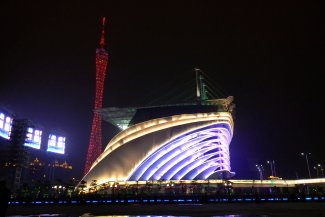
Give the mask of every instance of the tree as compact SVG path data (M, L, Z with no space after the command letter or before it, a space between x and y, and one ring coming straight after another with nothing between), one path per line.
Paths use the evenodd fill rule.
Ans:
M80 194L84 194L85 193L85 189L87 186L87 181L83 180L81 180L79 186L78 185L78 190Z

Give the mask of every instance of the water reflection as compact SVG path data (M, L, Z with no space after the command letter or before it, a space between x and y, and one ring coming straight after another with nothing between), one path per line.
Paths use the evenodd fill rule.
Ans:
M81 217L191 217L189 216L180 216L162 215L109 215L97 216L90 213L85 213L80 216ZM25 216L18 215L6 216L9 217L65 217L68 215L62 214L40 214L38 215L23 215ZM217 216L210 216L213 217L268 217L265 215L219 215Z
M108 216L93 216L96 217L191 217L189 216L175 216L167 215L169 216L163 215L110 215ZM81 217L87 217L83 215L82 215ZM89 217L91 216L86 216Z
M94 216L97 217L191 217L189 216L173 216L167 215L169 216L163 215L117 215L119 216L115 215L111 215L107 216ZM268 217L265 215L219 215L217 216L210 216L213 217ZM82 217L84 217L83 214Z
M167 215L169 216L163 215L110 215L108 216L93 216L96 217L191 217L189 216L175 216ZM217 216L210 216L213 217L267 217L267 215L219 215ZM84 216L84 214L80 217L91 217L89 216Z
M37 214L33 215L8 215L5 217L65 217L68 215L60 214Z

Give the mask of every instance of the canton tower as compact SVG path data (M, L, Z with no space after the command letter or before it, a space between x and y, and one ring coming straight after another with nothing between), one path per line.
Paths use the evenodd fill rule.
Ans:
M105 17L103 17L102 22L102 29L100 41L99 48L96 49L96 84L95 103L94 110L102 109L103 99L103 94L104 86L106 71L108 60L108 52L104 49L105 43ZM102 141L101 122L101 118L99 114L95 112L93 118L92 126L91 131L89 145L87 153L84 174L87 174L90 168L93 163L102 152Z

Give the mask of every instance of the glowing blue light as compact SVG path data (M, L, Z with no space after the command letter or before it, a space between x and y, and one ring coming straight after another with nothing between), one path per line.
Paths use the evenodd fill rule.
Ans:
M12 124L12 118L8 116L7 117L4 113L0 113L0 137L2 137L6 139L9 139L10 137L11 130Z
M26 139L24 145L25 146L37 149L40 149L41 145L41 141L42 131L37 129L32 128L28 128L27 130Z
M66 138L61 136L53 135L55 134L51 134L49 135L47 151L56 153L63 154L65 153L65 140Z
M226 128L224 124L215 124L210 126L187 133L163 145L152 154L142 161L142 163L133 172L127 180L129 181L150 180L177 180L186 179L190 180L195 179L206 179L219 171L228 171L226 175L231 174L230 170L229 145L232 136L230 129Z

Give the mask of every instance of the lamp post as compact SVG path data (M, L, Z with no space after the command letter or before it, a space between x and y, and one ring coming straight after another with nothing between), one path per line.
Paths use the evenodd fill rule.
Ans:
M305 156L306 161L307 165L308 172L309 176L309 178L311 178L310 167L309 169L308 155L311 155L311 153L301 153L301 156Z
M271 175L274 176L272 162L271 161L267 161L267 164L271 165L270 166L271 171Z
M267 161L267 164L269 164L271 169L271 175L276 177L275 162L274 160L270 161Z
M261 180L263 180L263 172L264 170L263 165L259 164L261 165L256 164L256 167L259 173L260 179Z
M320 177L319 176L318 167L314 166L313 169L316 170L316 176L317 174L316 178Z
M273 170L275 178L277 175L276 175L275 162L276 161L272 160L273 166Z
M321 164L317 164L317 167L319 167L323 178L325 177L324 174L324 169Z

